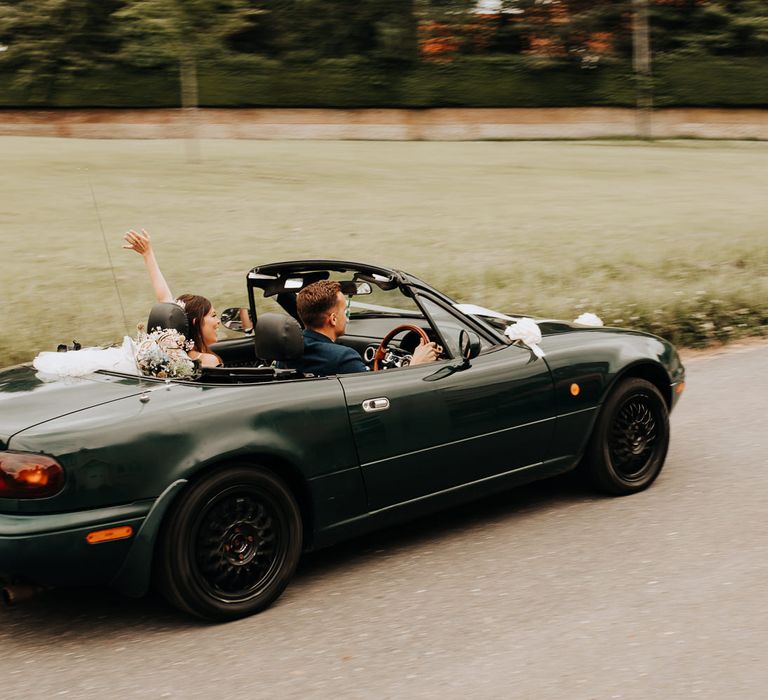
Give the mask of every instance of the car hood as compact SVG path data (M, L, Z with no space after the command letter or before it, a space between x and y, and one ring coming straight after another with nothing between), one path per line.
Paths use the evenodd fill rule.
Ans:
M479 305L467 303L454 303L454 307L464 314L477 317L501 330L523 318L531 318L537 325L543 337L564 333L573 332L595 331L600 332L617 332L641 335L651 335L647 333L618 327L604 326L601 320L593 314L582 314L578 319L571 321L539 317L533 314L523 313L505 313L486 308Z
M90 374L81 378L59 378L40 374L30 365L21 365L0 371L0 449L4 449L13 435L23 430L58 417L140 393L143 389L141 378L134 378L97 373Z

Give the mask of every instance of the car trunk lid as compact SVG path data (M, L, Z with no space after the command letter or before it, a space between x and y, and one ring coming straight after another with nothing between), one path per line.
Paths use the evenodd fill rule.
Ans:
M20 431L58 417L140 393L144 390L142 378L96 373L80 378L69 377L61 378L41 375L30 365L26 364L0 370L0 449L6 448L11 437Z

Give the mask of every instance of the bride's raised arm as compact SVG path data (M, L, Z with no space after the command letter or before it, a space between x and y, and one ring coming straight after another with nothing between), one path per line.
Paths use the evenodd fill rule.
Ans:
M174 298L157 262L151 243L149 235L143 228L140 232L131 230L126 233L124 237L125 244L122 248L134 250L142 256L145 263L156 298L157 302L173 302Z

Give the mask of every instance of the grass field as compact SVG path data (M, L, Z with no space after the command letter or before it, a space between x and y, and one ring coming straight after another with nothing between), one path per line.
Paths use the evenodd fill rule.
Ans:
M572 319L585 310L594 312L610 323L651 330L688 346L768 331L768 144L755 142L421 142L204 141L200 163L187 164L182 141L88 141L5 137L0 140L0 248L2 252L0 366L32 358L38 351L75 338L85 344L113 342L144 319L153 300L140 257L120 247L127 228L148 228L172 291L205 294L219 308L244 303L244 274L252 265L284 259L334 257L380 263L412 271L457 298L505 310ZM99 218L103 225L129 328L123 320Z

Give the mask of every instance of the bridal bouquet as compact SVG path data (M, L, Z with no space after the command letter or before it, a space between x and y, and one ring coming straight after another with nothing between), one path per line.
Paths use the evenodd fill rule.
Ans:
M160 378L194 378L198 373L198 363L190 358L186 352L193 348L193 343L187 340L184 335L175 330L159 328L148 333L140 333L137 343L136 360L139 368L144 375Z

